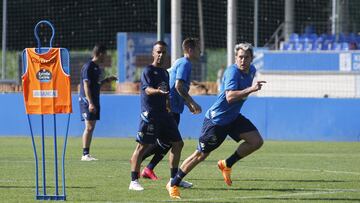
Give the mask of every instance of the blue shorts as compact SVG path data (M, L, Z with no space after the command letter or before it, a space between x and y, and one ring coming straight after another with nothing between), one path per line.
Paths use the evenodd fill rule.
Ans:
M168 143L182 141L182 139L175 120L171 114L166 112L167 113L159 113L155 115L150 113L147 115L141 114L140 123L138 133L136 137L136 141L142 144L155 144L156 140L162 143Z
M87 120L89 121L100 120L100 105L95 105L96 109L97 109L96 113L90 113L88 107L89 107L88 103L81 101L79 101L80 111L81 121Z
M201 135L199 138L199 142L197 150L201 152L208 153L214 150L220 146L228 135L237 142L241 140L239 136L240 134L252 131L257 131L257 128L253 125L251 121L242 115L240 113L235 120L228 124L223 126L214 124L211 119L205 118L203 124Z

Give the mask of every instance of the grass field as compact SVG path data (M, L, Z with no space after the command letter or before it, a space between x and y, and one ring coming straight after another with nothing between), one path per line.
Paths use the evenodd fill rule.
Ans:
M233 186L229 187L224 183L221 175L216 166L217 160L225 158L234 151L237 144L227 139L224 144L187 176L186 180L194 183L194 187L190 189L181 189L182 202L360 202L360 143L316 142L292 142L266 141L262 149L251 156L237 163L233 168ZM159 202L174 201L169 198L165 188L169 175L167 160L162 161L156 169L157 174L163 179L158 181L140 180L145 189L141 192L129 191L130 171L129 159L135 146L133 139L115 138L94 138L91 152L100 160L95 162L81 162L81 137L71 137L68 141L68 147L66 157L66 170L67 198L68 202ZM34 202L35 191L34 160L30 137L0 137L0 202ZM186 140L182 156L182 160L193 152L196 146L196 140ZM52 178L53 174L49 169L47 180L53 186L47 189L49 195L54 190ZM47 148L49 159L52 157L51 148ZM50 161L46 168L52 168L54 162ZM48 139L45 143L50 146L52 141Z

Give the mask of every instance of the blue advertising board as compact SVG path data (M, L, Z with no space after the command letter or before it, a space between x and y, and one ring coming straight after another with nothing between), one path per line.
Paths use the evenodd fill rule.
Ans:
M360 52L356 51L324 51L320 52L292 51L261 51L261 50L254 54L258 57L254 61L255 66L259 69L270 71L342 71L347 72L356 71L360 71Z
M145 57L151 57L151 54L153 43L157 41L157 37L156 33L120 32L117 35L117 45L118 67L118 74L119 82L135 82L135 77L136 69L138 65L140 60L141 60ZM170 46L171 39L170 34L165 34L164 40L168 45L168 52L170 56L171 44Z
M264 139L269 140L314 141L360 141L360 131L358 117L360 114L360 99L304 98L292 98L254 97L250 96L241 110L242 114L251 120L259 130ZM101 101L102 105L101 114L101 119L97 124L95 131L95 136L114 137L131 137L135 138L138 128L140 113L140 99L139 95L127 95L101 94ZM2 106L7 108L0 108L0 136L24 136L29 134L29 128L25 111L22 94L18 93L0 94L0 102ZM197 139L201 134L202 124L206 110L215 102L217 96L194 96L194 98L204 111L201 114L193 115L186 107L181 116L181 121L179 127L181 133L184 138L193 138ZM69 136L82 136L84 128L84 123L80 120L81 116L78 108L73 108L73 113L70 121ZM64 124L67 118L65 114L57 116L58 131L58 135L62 136L66 131ZM39 115L33 115L32 119L34 134L38 136L41 132L41 120ZM45 115L45 135L51 135L53 126L52 119L52 115ZM73 106L77 106L78 100L78 94L73 94L72 100Z

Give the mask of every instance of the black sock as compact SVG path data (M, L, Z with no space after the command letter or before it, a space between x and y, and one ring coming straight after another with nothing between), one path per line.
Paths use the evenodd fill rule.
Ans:
M159 162L163 159L165 155L157 153L155 153L155 154L147 166L147 168L151 169L152 170L154 169Z
M85 155L89 154L90 150L90 148L83 148L83 155Z
M241 157L239 156L236 151L229 157L229 158L225 160L226 164L227 167L230 168L239 160L243 157Z
M133 171L131 171L131 180L134 181L138 179L139 177L139 172Z
M176 175L178 171L178 168L172 168L170 169L171 173L171 178L174 178Z
M173 178L171 182L171 186L175 186L173 185L179 186L179 185L182 180L182 179L188 174L184 173L180 168L177 173L174 178Z

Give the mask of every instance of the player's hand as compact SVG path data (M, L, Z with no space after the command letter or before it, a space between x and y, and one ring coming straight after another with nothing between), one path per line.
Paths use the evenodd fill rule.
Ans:
M159 94L165 95L169 94L169 91L165 88L161 86L159 87L158 88Z
M193 114L198 114L202 112L201 106L199 105L195 102L191 103L190 102L189 109Z
M115 76L110 76L106 78L105 77L104 82L111 82L116 81L119 79Z
M96 113L97 111L97 110L94 104L90 103L88 108L90 113Z
M254 92L260 90L261 90L263 84L267 82L265 81L258 81L254 83L252 87Z

